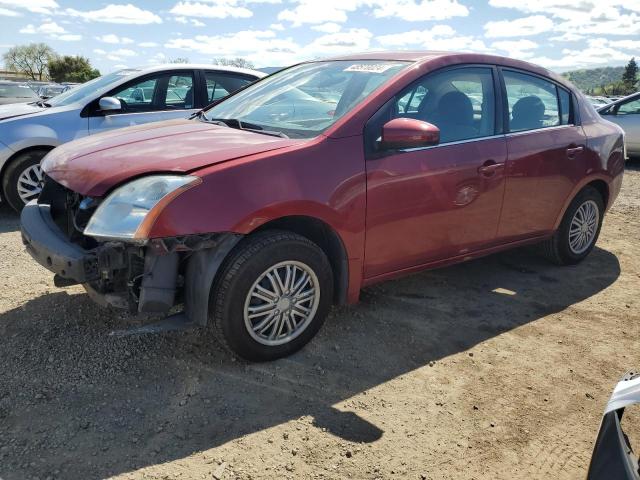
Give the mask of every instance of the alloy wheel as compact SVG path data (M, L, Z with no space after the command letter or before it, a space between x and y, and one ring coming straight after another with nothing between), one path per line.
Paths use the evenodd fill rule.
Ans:
M284 261L270 267L260 275L247 294L244 307L244 320L247 330L253 339L264 345L272 346L285 344L296 338L306 329L313 319L317 311L320 297L320 290L318 278L312 269L307 265L298 261Z
M600 218L598 205L592 200L587 200L578 207L572 219L569 230L569 247L572 253L579 255L585 252L592 244L596 236Z
M19 197L25 204L38 197L42 190L43 174L39 164L35 164L28 167L19 175L17 183L17 189Z

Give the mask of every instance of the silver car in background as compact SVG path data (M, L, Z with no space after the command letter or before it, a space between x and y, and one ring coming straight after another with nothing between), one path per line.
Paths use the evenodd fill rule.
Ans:
M39 99L38 95L32 89L29 85L11 81L0 81L0 105L4 105L20 103L26 103L35 101Z
M0 106L0 181L2 197L18 212L29 201L37 197L41 190L42 176L40 162L47 152L59 145L75 139L112 129L164 120L188 117L203 107L264 76L263 72L231 67L185 64L171 64L139 69L133 68L120 70L92 80L47 100L40 100L27 104Z
M628 157L640 157L640 91L598 109L598 113L606 119L617 124L624 130L627 153Z

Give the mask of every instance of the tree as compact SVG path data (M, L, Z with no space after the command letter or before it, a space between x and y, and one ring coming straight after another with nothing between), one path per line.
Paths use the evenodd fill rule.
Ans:
M59 82L76 82L83 83L94 78L100 76L99 70L92 68L89 59L81 56L63 56L61 57L54 57L49 60L48 66L50 78L54 81Z
M235 58L217 58L212 60L212 64L217 65L226 66L230 66L243 68L254 69L254 64L246 59L239 57Z
M170 58L169 63L176 64L187 64L189 63L189 59L185 57L176 57L178 58L171 59Z
M625 93L633 93L635 85L637 81L638 71L639 71L638 66L634 58L632 58L627 65L624 72L622 76L622 81L627 92Z
M56 55L55 51L47 45L43 43L33 43L28 45L20 45L13 47L3 54L3 58L6 69L26 74L33 80L41 80L47 76L48 72L47 68L50 59Z

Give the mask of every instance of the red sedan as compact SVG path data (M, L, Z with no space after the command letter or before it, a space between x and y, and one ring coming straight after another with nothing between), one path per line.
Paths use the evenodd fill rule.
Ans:
M56 285L83 284L94 300L139 312L166 311L182 304L182 311L143 332L211 323L223 344L249 360L268 360L287 355L303 347L318 332L331 304L357 302L361 287L412 272L452 264L525 244L542 243L549 258L559 264L574 264L586 258L597 240L604 215L619 193L624 167L623 131L597 114L583 95L564 79L533 64L495 56L439 52L368 53L298 64L256 82L187 120L170 121L119 130L65 144L49 153L42 164L47 177L41 197L22 211L23 242L34 259L54 273Z

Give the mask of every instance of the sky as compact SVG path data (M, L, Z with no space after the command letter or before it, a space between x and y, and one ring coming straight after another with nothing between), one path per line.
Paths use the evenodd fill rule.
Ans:
M208 63L215 58L243 57L258 67L285 66L298 61L361 51L412 49L487 52L530 61L559 72L573 69L626 64L633 55L640 57L640 0L129 0L122 3L90 0L0 0L0 55L13 45L43 41L60 54L86 56L103 74L121 68L163 63L176 58L185 58L194 63Z

